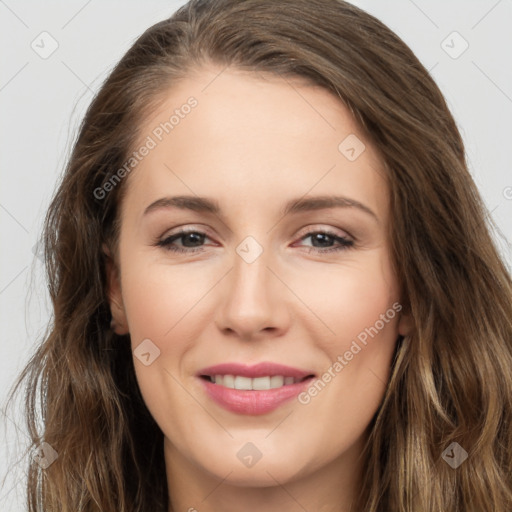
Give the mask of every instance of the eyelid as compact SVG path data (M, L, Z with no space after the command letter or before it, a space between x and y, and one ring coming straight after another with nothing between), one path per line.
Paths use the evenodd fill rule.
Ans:
M208 238L212 238L210 231L206 226L198 224L186 224L182 225L176 226L169 230L166 230L162 235L157 238L160 239L165 239L177 234L187 233L194 232L201 232L205 234Z
M356 242L356 238L347 231L343 229L321 224L314 224L307 226L300 231L297 236L300 238L309 234L313 231L319 231L327 233L338 237L347 238Z
M295 237L301 238L316 230L325 232L337 236L345 238L349 238L355 242L357 238L347 231L340 228L319 224L307 225L299 231ZM179 233L186 233L198 231L203 233L210 239L214 238L211 234L209 229L206 226L198 224L185 224L183 225L177 226L163 233L158 239L165 239Z
M317 233L322 233L337 241L338 245L334 247L324 248L306 247L306 253L313 253L326 256L332 253L339 253L355 247L357 242L352 235L339 234L336 230L340 228L309 226L304 228L305 232L300 235L296 235L297 241L292 244L292 248L299 242ZM153 245L161 247L168 251L178 254L186 254L190 255L204 252L203 246L187 248L172 247L171 245L174 241L192 233L199 233L203 239L214 239L208 235L207 229L199 229L195 226L191 225L184 225L187 227L177 226L178 231L172 232L158 238Z

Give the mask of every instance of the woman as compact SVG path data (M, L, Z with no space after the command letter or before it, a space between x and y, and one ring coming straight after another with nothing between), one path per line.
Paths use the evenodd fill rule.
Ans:
M408 47L382 23L352 5L339 1L192 0L169 19L147 29L117 65L88 109L61 185L50 207L45 224L46 264L55 317L45 340L20 378L26 381L28 425L38 454L29 468L28 491L29 510L146 511L319 510L380 512L501 511L512 510L512 282L490 235L485 209L467 168L462 140L438 87ZM44 430L38 430L36 408L43 396Z

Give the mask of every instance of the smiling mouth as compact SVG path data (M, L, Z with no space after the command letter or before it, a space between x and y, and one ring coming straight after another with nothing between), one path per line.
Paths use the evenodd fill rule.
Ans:
M263 376L254 378L237 375L232 375L228 374L224 375L216 374L218 375L201 375L200 377L208 382L228 388L243 391L260 391L276 389L300 383L315 377L313 374L301 378L297 378L290 376L274 375Z

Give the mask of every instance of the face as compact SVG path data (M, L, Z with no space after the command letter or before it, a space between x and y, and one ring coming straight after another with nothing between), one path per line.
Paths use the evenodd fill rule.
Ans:
M204 68L169 90L162 105L146 119L140 130L137 162L125 177L127 189L122 205L119 245L119 274L110 267L109 298L118 334L130 333L137 379L146 405L164 433L167 467L191 467L195 473L224 478L238 485L261 486L294 480L328 467L340 470L360 453L368 426L383 398L397 337L407 331L389 250L389 194L379 158L341 102L326 90L293 80L227 69Z

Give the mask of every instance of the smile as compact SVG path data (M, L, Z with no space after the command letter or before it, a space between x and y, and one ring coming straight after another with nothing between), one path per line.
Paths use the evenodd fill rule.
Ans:
M256 415L265 414L274 410L300 393L311 381L315 377L314 373L274 363L261 363L251 366L235 363L227 363L203 369L197 374L208 397L225 409L240 414Z
M213 376L202 376L206 379L214 383L231 389L244 390L266 390L279 388L287 385L291 385L300 382L308 377L297 379L293 377L287 377L280 375L266 376L253 378L241 376L227 375L217 375Z

